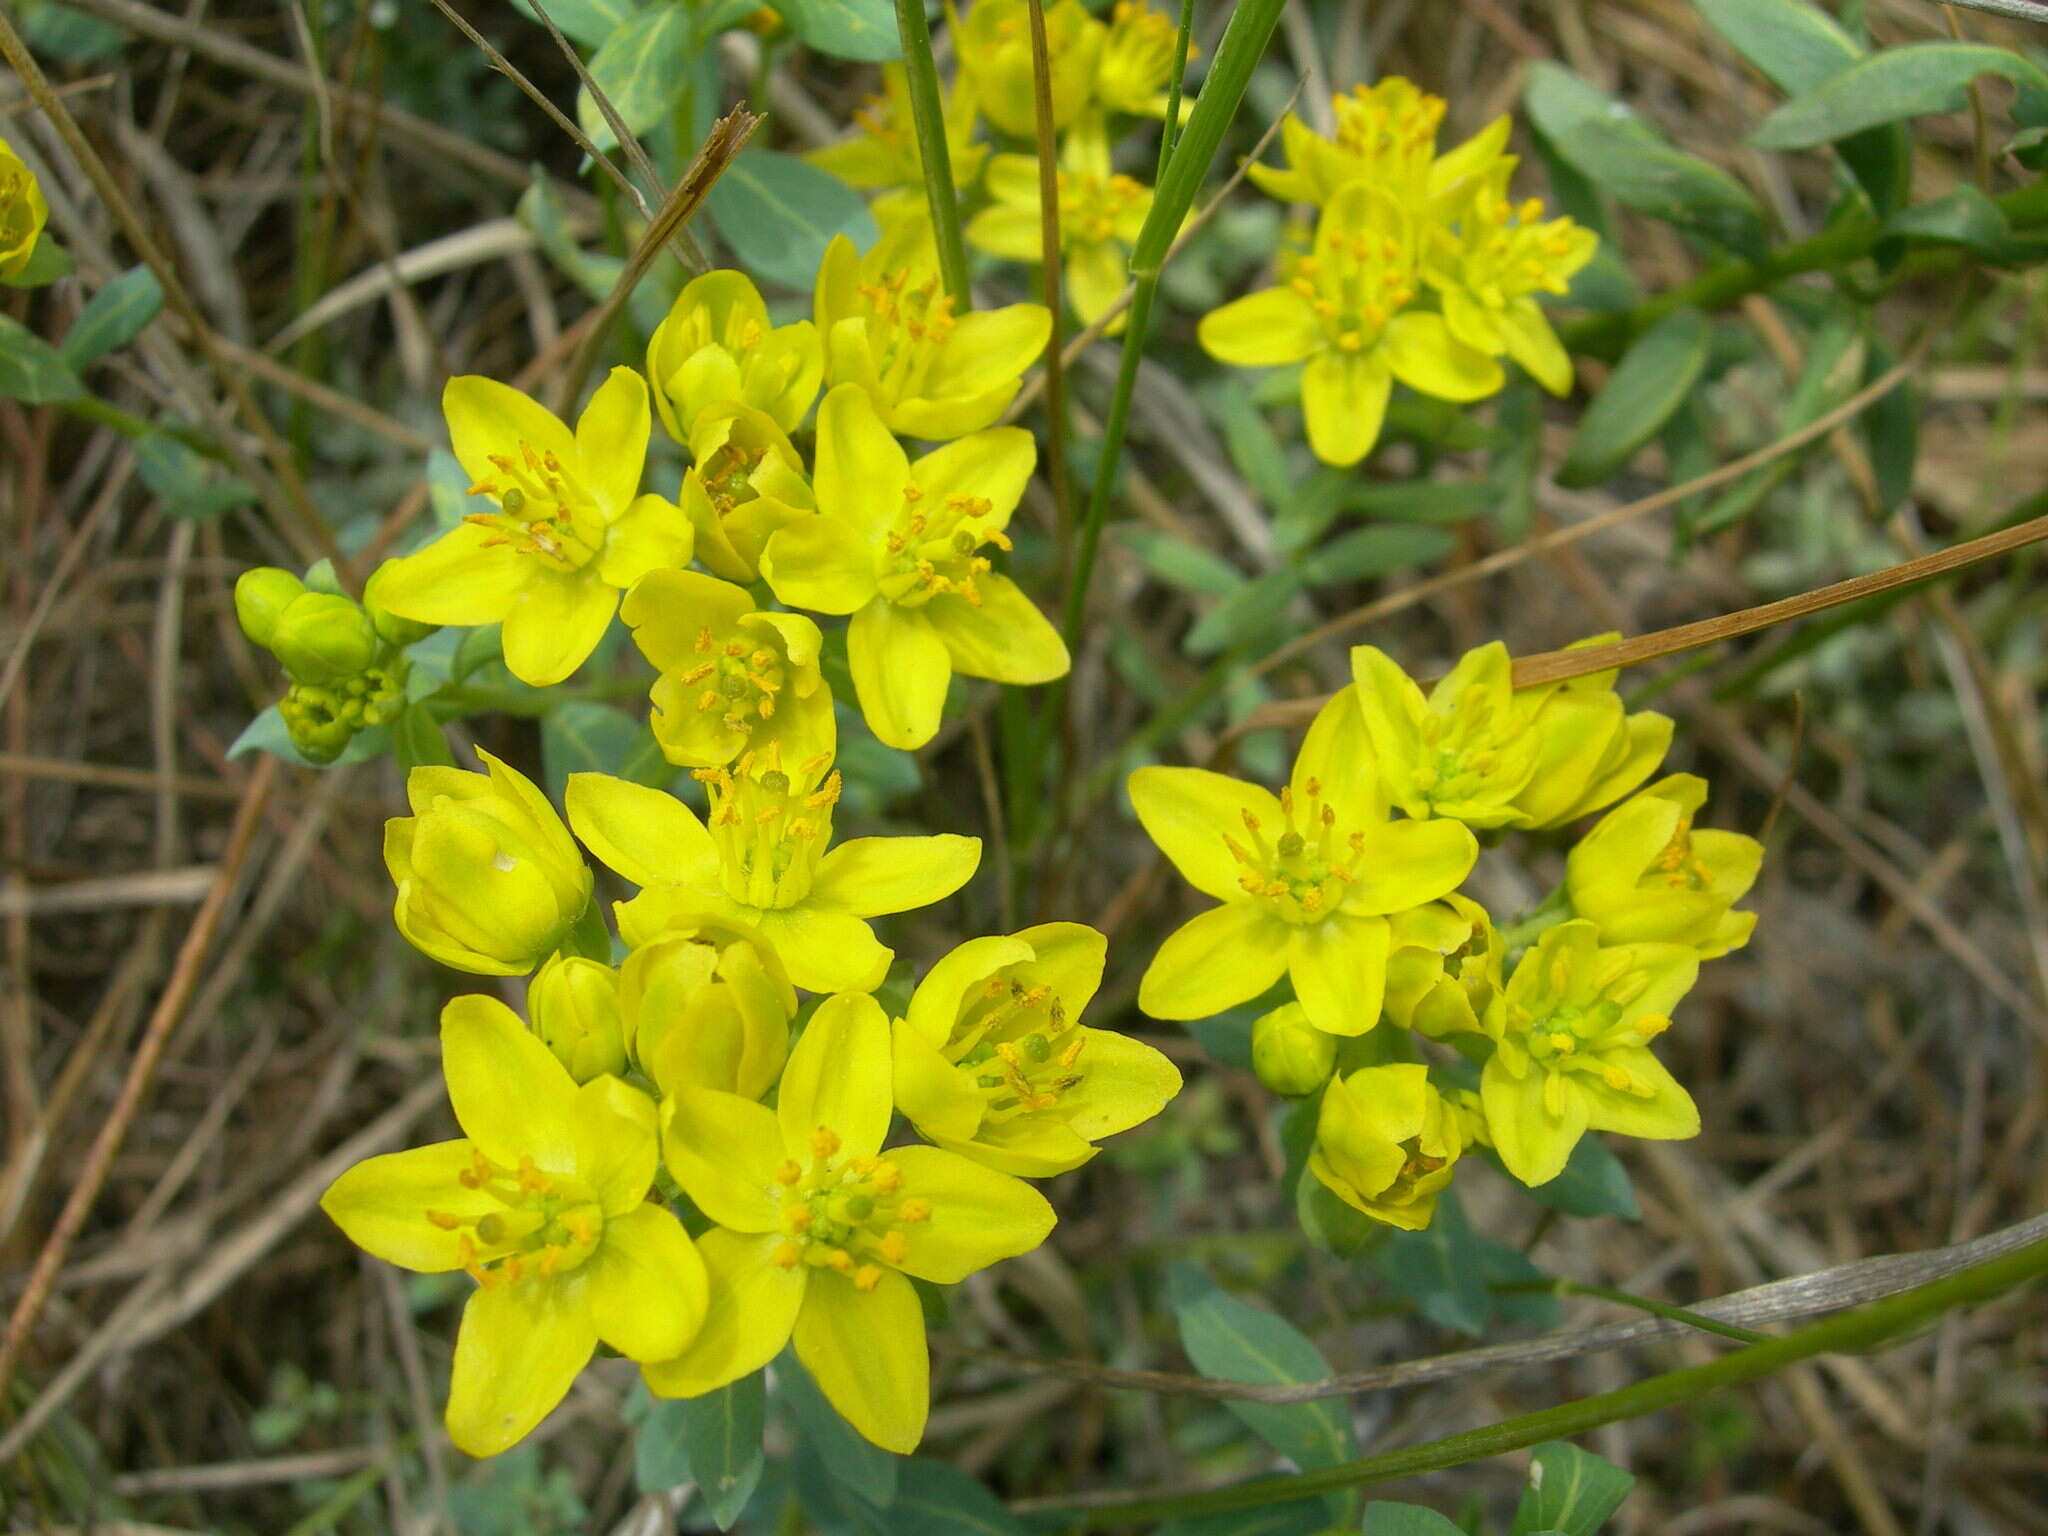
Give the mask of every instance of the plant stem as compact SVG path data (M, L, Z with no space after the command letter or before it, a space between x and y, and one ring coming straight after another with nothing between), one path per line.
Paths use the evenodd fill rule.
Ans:
M1192 34L1194 6L1193 0L1183 0L1178 28L1174 59L1177 65L1169 76L1167 110L1163 124L1157 173L1155 183L1163 179L1179 134L1179 118Z
M932 215L942 278L958 312L970 307L968 268L957 204L945 122L924 0L896 0L896 12L920 158Z
M1510 1419L1497 1424L1331 1468L1193 1493L1145 1499L1089 1511L1091 1530L1261 1507L1436 1471L1586 1431L1616 1421L1692 1402L1707 1393L1748 1383L1819 1354L1867 1351L1895 1341L1953 1309L1981 1302L2048 1272L2048 1241L2040 1241L1971 1268L1701 1365L1662 1374L1628 1387Z

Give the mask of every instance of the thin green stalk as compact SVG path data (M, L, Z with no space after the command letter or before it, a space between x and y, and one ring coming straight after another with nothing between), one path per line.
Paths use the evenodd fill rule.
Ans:
M896 0L896 11L917 142L932 215L942 279L957 311L965 311L970 303L968 267L957 203L944 117L924 0Z
M1953 1310L1980 1302L2048 1273L2048 1241L2040 1241L1976 1266L1698 1366L1666 1373L1627 1387L1452 1436L1327 1469L1193 1493L1146 1499L1088 1511L1091 1530L1267 1506L1437 1471L1559 1438L1569 1438L1609 1423L1693 1402L1704 1394L1745 1384L1821 1354L1864 1352L1892 1343Z
M1029 0L1028 9L1033 69L1034 113L1041 223L1041 248L1044 294L1051 320L1044 360L1044 402L1047 416L1048 456L1047 468L1057 516L1056 525L1063 550L1072 533L1072 509L1067 456L1068 415L1064 376L1064 316L1061 221L1049 50L1043 0Z
M1553 1294L1561 1296L1579 1296L1611 1302L1747 1345L1759 1344L1771 1340L1773 1335L1720 1320L1686 1308L1640 1296L1620 1289L1583 1283L1560 1277L1489 1284L1488 1289L1496 1294Z
M1159 160L1155 182L1163 181L1166 169L1179 136L1179 118L1193 26L1194 0L1182 0L1174 58L1178 65L1169 76L1167 110L1162 129Z

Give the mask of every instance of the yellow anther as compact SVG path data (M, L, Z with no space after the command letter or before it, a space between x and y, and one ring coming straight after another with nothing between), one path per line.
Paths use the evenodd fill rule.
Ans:
M870 1264L861 1266L853 1275L853 1282L857 1290L864 1292L872 1292L877 1288L882 1278L883 1272L879 1267Z
M801 1260L802 1252L799 1246L794 1242L784 1241L777 1246L771 1257L774 1264L778 1267L786 1270L795 1268Z
M1578 1042L1575 1036L1565 1031L1553 1031L1547 1036L1548 1042L1552 1048L1561 1054L1570 1054L1576 1051Z
M879 1161L870 1178L875 1189L884 1195L893 1194L901 1187L902 1175L897 1165L886 1161Z
M785 1160L776 1169L774 1175L776 1182L786 1187L793 1186L800 1181L802 1170L794 1160Z
M907 1255L907 1241L900 1231L893 1229L884 1234L879 1244L879 1249L883 1257L893 1265L902 1265Z
M898 1218L901 1223L909 1225L920 1224L930 1220L932 1212L929 1202L921 1198L909 1198L902 1201L898 1209Z
M821 1160L829 1159L837 1154L841 1146L841 1139L835 1132L826 1127L820 1126L811 1133L810 1146L814 1157Z

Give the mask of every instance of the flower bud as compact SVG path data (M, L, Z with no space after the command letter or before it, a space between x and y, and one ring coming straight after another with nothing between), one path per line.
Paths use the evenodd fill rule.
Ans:
M338 682L361 673L373 664L380 648L378 638L364 610L349 598L306 591L276 613L268 646L296 682L319 684Z
M270 650L278 615L307 590L299 578L289 571L274 567L256 567L242 573L235 584L234 599L238 621L245 634L259 646Z
M378 596L381 579L391 563L387 562L374 571L365 584L363 606L377 635L394 647L406 647L436 632L440 626L397 616L384 607Z
M541 791L528 779L481 751L489 775L444 767L417 767L409 775L406 792L415 815L386 822L384 859L397 887L395 921L409 942L445 965L477 974L516 975L529 972L556 950L588 904L593 879L568 831Z
M1252 1058L1254 1071L1262 1084L1275 1093L1290 1097L1305 1097L1328 1081L1335 1067L1337 1038L1311 1025L1300 1003L1293 1001L1256 1019L1252 1034Z
M47 218L47 204L35 176L4 140L0 138L0 279L13 278L25 268L32 257Z
M1337 1196L1366 1215L1409 1231L1428 1227L1439 1192L1450 1184L1462 1144L1456 1119L1420 1064L1401 1063L1360 1069L1330 1082L1323 1099L1308 1169Z
M337 689L294 682L279 703L278 710L294 746L310 763L329 764L338 758L360 728L361 721L350 717L347 697Z
M672 917L663 929L627 956L620 973L620 1010L628 1053L665 1094L680 1086L711 1088L758 1100L777 1080L787 1057L796 997L779 958L762 934L745 924L690 913Z
M527 1009L530 1026L580 1084L607 1073L622 1074L627 1062L619 999L619 973L598 961L579 956L557 955L545 963L528 984Z
M1505 944L1486 912L1478 903L1454 893L1440 901L1399 913L1390 920L1391 939L1383 1006L1386 1018L1398 1025L1441 1040L1458 1033L1484 1031L1501 994Z

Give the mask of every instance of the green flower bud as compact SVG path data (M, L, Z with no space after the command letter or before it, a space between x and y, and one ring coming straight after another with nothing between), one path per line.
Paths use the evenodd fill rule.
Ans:
M528 985L527 1008L530 1025L579 1084L607 1073L622 1074L627 1064L619 1001L620 982L617 972L598 961L578 956L558 955L544 964Z
M761 933L743 924L706 916L684 915L672 918L663 931L628 955L621 969L620 1006L629 1054L664 1093L684 1085L722 1090L757 1100L777 1081L785 1061L796 998L779 958Z
M317 764L332 763L346 748L360 726L346 714L343 701L332 689L316 685L294 683L277 706L293 744L306 759Z
M235 584L234 599L238 621L245 634L259 646L270 649L278 615L307 590L299 578L289 571L274 567L256 567L242 573Z
M386 822L384 858L398 890L394 918L408 941L443 964L476 974L517 975L530 972L558 948L589 902L592 877L566 827L537 785L482 751L489 773L481 774L448 767L417 767L409 775L406 792L415 815Z
M268 647L297 682L317 684L336 683L362 672L374 663L381 645L363 608L347 598L306 591L276 614Z
M1337 1038L1311 1025L1301 1004L1295 1001L1263 1015L1253 1024L1252 1057L1255 1074L1269 1090L1287 1097L1305 1097L1323 1086L1335 1069Z
M402 649L436 632L440 626L403 618L388 611L379 600L379 591L385 572L391 568L388 562L372 573L365 585L363 606L378 636L393 646Z

